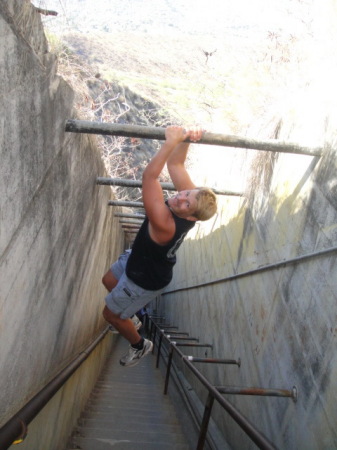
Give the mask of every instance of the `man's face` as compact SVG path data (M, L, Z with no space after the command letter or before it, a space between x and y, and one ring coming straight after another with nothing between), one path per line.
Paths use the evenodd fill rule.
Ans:
M194 189L192 190L188 190L180 191L174 196L168 199L168 204L171 210L179 217L183 218L187 218L192 217L197 207L197 202L196 197L199 189Z

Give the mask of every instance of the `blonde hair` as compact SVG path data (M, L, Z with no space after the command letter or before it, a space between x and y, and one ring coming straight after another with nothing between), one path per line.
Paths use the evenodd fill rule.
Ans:
M203 187L197 188L198 192L196 196L197 204L196 210L192 215L199 220L204 221L209 219L216 213L217 209L217 201L216 196L212 190L208 188Z

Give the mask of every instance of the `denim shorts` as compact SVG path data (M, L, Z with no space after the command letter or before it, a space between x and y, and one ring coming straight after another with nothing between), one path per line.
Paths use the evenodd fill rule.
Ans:
M121 319L127 319L144 307L164 290L162 289L154 291L144 289L136 284L129 278L127 276L125 272L126 263L132 250L128 250L122 254L116 262L112 265L110 270L118 281L118 283L114 289L106 296L105 301L108 308L114 313L120 316Z

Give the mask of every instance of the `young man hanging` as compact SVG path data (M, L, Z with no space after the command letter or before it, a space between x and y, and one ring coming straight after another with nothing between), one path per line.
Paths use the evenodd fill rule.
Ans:
M105 300L106 305L103 311L103 316L130 344L128 352L120 360L120 364L124 366L132 366L152 350L153 345L151 341L141 337L131 317L163 291L170 282L173 274L173 267L176 262L176 252L189 230L193 228L197 220L208 220L216 213L216 195L209 188L197 188L192 181L185 167L185 162L190 142L184 142L188 137L191 142L196 142L201 139L203 131L198 127L193 127L187 130L179 126L168 126L165 131L165 140L161 148L153 157L143 172L142 187L142 194L146 217L135 239L132 249L121 255L104 276L102 282L109 292ZM172 182L179 193L165 201L162 189L158 178L166 163Z

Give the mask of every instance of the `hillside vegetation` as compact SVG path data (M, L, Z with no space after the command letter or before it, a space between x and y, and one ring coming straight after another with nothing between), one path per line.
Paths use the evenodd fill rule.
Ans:
M320 51L310 7L313 3L293 0L284 2L283 24L261 21L261 26L257 27L259 11L252 11L256 15L250 17L248 10L237 16L227 14L223 26L220 20L210 23L206 20L193 23L193 19L186 21L186 2L161 0L144 6L144 2L90 2L86 1L66 3L66 26L56 27L52 19L48 18L46 25L60 55L60 72L80 94L78 98L78 109L84 117L96 120L163 126L170 122L187 123L201 123L210 131L243 135L257 133L263 138L277 138L284 106L309 82L316 56ZM102 146L109 172L115 176L138 178L144 165L158 147L158 143L146 142L121 138L103 138ZM119 154L118 165L113 157ZM155 11L148 10L151 4Z

